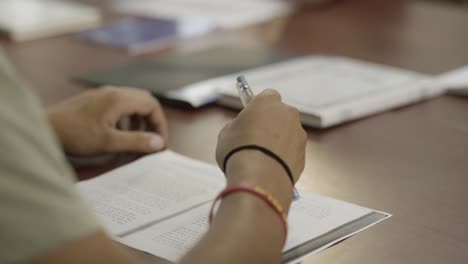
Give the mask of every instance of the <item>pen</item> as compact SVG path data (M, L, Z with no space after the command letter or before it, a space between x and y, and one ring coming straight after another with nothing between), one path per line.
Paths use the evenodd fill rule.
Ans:
M250 86L243 75L242 75L238 77L237 78L237 86L239 94L240 99L244 107L255 97ZM294 186L293 189L293 200L298 200L300 197L298 192L296 188Z

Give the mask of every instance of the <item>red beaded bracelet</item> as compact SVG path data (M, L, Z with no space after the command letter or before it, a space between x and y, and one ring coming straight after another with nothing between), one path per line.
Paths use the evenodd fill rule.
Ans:
M227 187L217 196L212 205L209 216L209 223L211 224L213 220L213 216L215 207L217 202L229 195L238 192L245 192L253 195L259 198L265 202L279 217L282 223L284 231L283 247L286 241L288 231L287 222L287 216L284 211L284 209L278 201L270 194L262 188L258 186L254 186L246 184L239 184Z

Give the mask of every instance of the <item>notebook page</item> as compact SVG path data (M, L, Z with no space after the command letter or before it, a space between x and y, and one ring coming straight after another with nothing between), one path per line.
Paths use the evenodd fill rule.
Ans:
M130 247L146 252L173 262L177 262L191 249L209 228L208 220L208 216L211 204L206 204L169 219L168 219L146 228L116 239L118 241Z
M319 236L347 223L372 212L373 210L352 204L311 193L302 192L300 199L292 203L288 220L289 235L283 251L286 251L314 238Z
M174 262L176 262L193 247L208 229L208 216L210 208L210 204L206 204L197 208L139 231L125 236L118 239L118 241L128 246L138 249ZM283 250L286 251L350 222L373 211L367 208L310 193L301 192L301 198L297 201L293 202L288 219L289 231L287 242Z
M79 183L78 186L84 197L88 200L95 212L111 234L118 236L200 204L213 199L224 186L225 182L223 174L217 167L188 158L170 151L150 155L134 162L93 179Z
M339 57L315 56L307 56L243 72L256 95L266 88L274 88L281 94L284 102L294 106L304 113L316 113L367 97L382 94L397 89L410 87L412 83L418 83L426 79L425 75L401 69ZM238 97L233 76L224 80L218 80L216 84L223 94Z

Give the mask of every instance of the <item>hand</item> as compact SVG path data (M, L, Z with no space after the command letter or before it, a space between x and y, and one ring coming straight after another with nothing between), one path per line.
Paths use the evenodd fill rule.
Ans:
M266 90L260 94L238 115L236 119L224 127L219 135L217 149L216 158L219 165L221 167L227 154L235 148L240 146L254 144L264 147L272 151L284 160L290 168L296 182L304 169L305 157L305 150L307 135L301 125L299 112L294 108L282 103L280 95L275 90ZM243 150L231 156L226 167L228 183L239 182L248 182L262 186L284 201L284 205L288 204L292 191L292 185L283 167L276 161L262 152L254 150Z
M47 109L47 116L51 125L55 130L61 142L66 153L74 155L90 155L120 152L131 152L148 153L163 150L168 140L167 124L164 114L158 101L148 92L143 90L109 87L105 87L86 92ZM133 122L140 121L139 127L147 131L127 131L119 129L119 123L131 117Z

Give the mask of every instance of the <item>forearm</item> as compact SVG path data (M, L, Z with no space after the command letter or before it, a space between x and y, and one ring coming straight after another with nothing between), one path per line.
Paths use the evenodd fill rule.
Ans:
M234 193L223 199L217 212L209 231L196 247L180 262L184 264L205 263L269 263L280 263L283 243L285 236L283 226L280 218L264 201L249 193ZM233 156L227 172L230 179L238 179L227 183L231 185L248 181L243 177L248 174L265 173L271 174L270 181L284 181L284 185L289 183L286 175L282 175L282 168L272 161L267 168L256 166L265 162L255 162L259 159L270 159L262 154L254 153L249 153L246 158L252 162L247 163L240 161L240 157ZM285 188L284 194L277 190L272 189L272 185L267 182L247 182L259 186L274 194L276 199L287 209L291 200L290 188ZM232 174L240 174L234 178Z
M237 193L225 198L209 231L196 247L187 255L181 263L187 264L202 263L223 263L227 264L242 263L280 263L281 250L284 233L281 222L277 215L261 200L249 194L243 193Z

